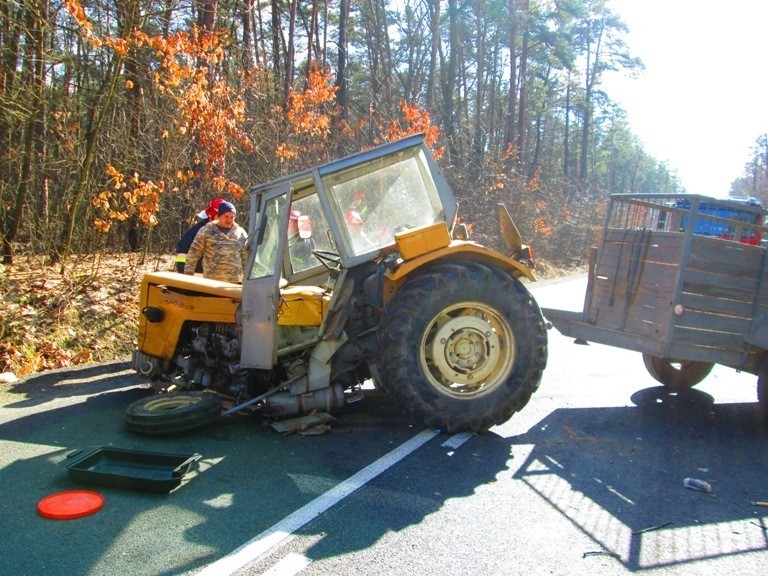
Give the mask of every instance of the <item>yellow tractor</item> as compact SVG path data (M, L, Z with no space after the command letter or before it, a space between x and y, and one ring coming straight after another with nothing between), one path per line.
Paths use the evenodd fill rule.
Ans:
M157 394L132 403L126 411L126 426L139 433L164 434L196 427L221 417L223 400L232 405L224 414L248 410L276 419L320 409L329 413L363 397L364 384L388 391L415 422L445 430L481 432L508 419L525 406L540 382L547 358L547 333L540 309L520 279L535 280L531 250L523 242L504 205L498 207L501 228L510 256L470 241L466 229L456 222L457 202L420 134L371 149L264 184L252 189L248 228L249 257L242 285L168 272L146 274L141 286L138 347L133 356L133 369L151 381Z

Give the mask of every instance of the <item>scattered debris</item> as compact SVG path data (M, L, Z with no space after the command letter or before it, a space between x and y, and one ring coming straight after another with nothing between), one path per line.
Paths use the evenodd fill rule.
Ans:
M751 502L752 507L753 506L766 507L768 507L768 502L762 501L755 501Z
M693 490L704 492L711 492L711 485L707 482L703 480L692 478L685 478L683 483L686 488Z
M591 556L609 556L621 560L620 555L614 552L602 551L587 551L589 552L584 552L582 558L585 558Z
M320 424L307 428L302 428L297 430L298 434L307 436L316 435L321 435L326 432L331 430L331 426L328 424Z
M633 532L632 531L632 535L637 535L656 530L661 529L668 526L672 524L672 522L667 522L662 524L650 527Z
M328 423L336 420L333 416L325 412L314 412L308 415L292 419L273 422L270 426L276 431L282 434L286 435L294 433L299 433L305 435L314 435L326 433L331 428ZM315 431L312 431L313 428L319 428Z

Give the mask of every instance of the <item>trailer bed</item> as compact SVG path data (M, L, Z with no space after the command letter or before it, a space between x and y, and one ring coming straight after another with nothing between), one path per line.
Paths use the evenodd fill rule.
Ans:
M768 348L768 287L766 283L766 249L762 244L762 210L756 209L760 224L740 220L741 212L713 214L702 207L715 205L713 199L695 196L684 202L678 196L614 195L611 199L608 216L600 245L592 251L586 296L582 313L545 308L543 314L564 335L636 351L656 357L720 364L757 374Z

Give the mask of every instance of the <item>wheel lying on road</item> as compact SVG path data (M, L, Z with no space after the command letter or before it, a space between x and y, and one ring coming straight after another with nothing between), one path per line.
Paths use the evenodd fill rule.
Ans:
M713 368L714 364L710 363L694 361L683 361L657 357L647 354L643 354L643 359L646 369L653 378L674 392L680 392L688 390L706 378Z
M538 388L547 359L547 335L540 309L521 282L503 272L474 262L438 265L407 280L388 304L378 330L378 365L383 387L392 393L398 405L419 422L451 432L464 431L482 432L495 424L503 423L527 404L533 392Z
M127 407L125 413L125 420L127 428L134 432L150 435L156 435L176 433L191 430L216 421L220 416L222 407L221 402L217 394L208 392L186 391L155 395L134 402Z

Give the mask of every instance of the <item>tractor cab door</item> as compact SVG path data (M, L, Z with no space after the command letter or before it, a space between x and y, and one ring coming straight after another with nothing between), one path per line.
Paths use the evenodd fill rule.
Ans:
M277 318L280 301L280 283L289 216L291 182L280 182L256 197L251 209L250 254L243 287L243 298L239 321L241 328L241 367L246 368L271 369L275 364L277 357L276 334Z

